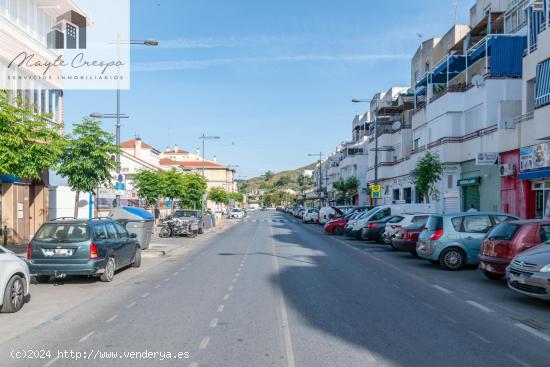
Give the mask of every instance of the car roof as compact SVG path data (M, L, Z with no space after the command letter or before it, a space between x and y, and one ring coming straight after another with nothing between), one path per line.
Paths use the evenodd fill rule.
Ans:
M510 214L499 212L481 211L477 211L475 212L460 212L450 213L442 215L442 216L447 217L461 216L476 215L495 215L504 216L517 217L517 216Z
M45 224L55 224L59 223L64 224L84 224L95 223L103 221L115 221L111 218L105 217L101 217L97 218L86 219L64 218L59 218L51 220L45 222Z

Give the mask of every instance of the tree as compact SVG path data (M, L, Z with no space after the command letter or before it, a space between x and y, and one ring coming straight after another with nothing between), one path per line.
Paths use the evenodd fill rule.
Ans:
M174 167L172 170L161 173L162 181L162 196L171 200L172 204L171 209L173 213L175 206L175 199L184 197L185 191L184 175L180 171L179 173Z
M223 203L227 203L228 197L228 193L223 188L219 187L213 187L215 188L211 188L208 194L208 199L215 202L217 204Z
M134 187L137 191L138 196L145 201L147 206L155 206L158 202L163 197L164 189L164 185L162 172L156 171L147 170L143 170L134 175L133 182Z
M338 201L342 204L346 201L348 197L357 193L358 188L359 184L359 180L355 177L350 177L345 180L342 179L334 183L333 186L339 193L339 197Z
M36 114L31 107L27 106L19 99L14 103L9 99L6 91L0 91L0 175L12 175L20 178L33 179L39 178L41 173L55 165L63 153L65 141L62 135L62 126L47 119L49 115Z
M297 178L297 184L299 187L302 193L304 193L306 190L307 189L312 187L313 185L313 177L311 176L307 176L302 173Z
M271 171L267 171L263 176L265 181L269 181L276 175Z
M280 177L275 184L276 187L285 187L291 183L292 179L288 175L284 175Z
M435 201L439 200L440 191L434 186L441 178L443 171L443 166L439 159L438 155L428 152L418 163L414 175L414 183L418 192L423 195L427 202L429 202L430 198Z
M201 175L195 173L183 174L183 193L180 197L182 205L189 208L198 208L202 206L202 197L206 194L207 190L207 180Z
M67 139L66 147L57 166L57 170L60 175L68 180L68 184L76 194L75 197L74 218L78 217L78 210L79 196L80 192L92 192L101 186L110 185L112 178L111 172L116 169L116 164L111 158L112 155L118 153L119 149L114 143L114 136L101 128L99 121L87 118L86 117L81 123L74 124L72 133Z
M228 199L233 200L238 203L243 203L244 201L244 194L241 192L237 192L233 193L229 193L228 195Z

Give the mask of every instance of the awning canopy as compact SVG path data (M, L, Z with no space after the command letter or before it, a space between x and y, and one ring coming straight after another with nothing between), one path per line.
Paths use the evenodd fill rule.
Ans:
M428 75L428 73L424 75L424 76L421 80L417 82L416 87L416 88L423 87L427 86L428 82L429 73Z
M432 83L446 83L451 80L465 70L466 66L466 57L463 55L449 55L443 63L436 68L432 75Z
M518 176L520 180L534 180L539 179L550 178L550 169L541 169L543 170L539 170L524 172L520 173Z

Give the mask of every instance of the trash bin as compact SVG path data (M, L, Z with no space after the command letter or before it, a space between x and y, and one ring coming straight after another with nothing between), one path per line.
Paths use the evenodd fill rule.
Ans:
M129 233L137 235L137 240L143 250L149 248L154 224L154 215L145 210L140 208L123 206L114 208L109 215L110 218L122 224L127 229Z

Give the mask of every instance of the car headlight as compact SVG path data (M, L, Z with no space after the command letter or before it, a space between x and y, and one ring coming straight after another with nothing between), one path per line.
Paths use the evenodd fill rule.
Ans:
M545 265L545 266L541 268L540 272L546 273L550 273L550 264L549 264Z

